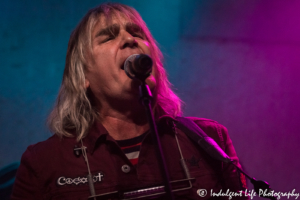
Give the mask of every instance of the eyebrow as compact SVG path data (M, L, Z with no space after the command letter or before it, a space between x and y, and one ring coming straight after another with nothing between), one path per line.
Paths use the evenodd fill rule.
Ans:
M113 34L117 29L119 32L120 28L120 25L118 24L114 24L112 25L111 25L105 28L100 30L95 36L95 38L100 36Z
M120 25L118 24L114 24L112 25L111 25L105 28L100 30L95 36L95 38L101 36L109 35L114 34L116 34L120 29ZM135 30L133 31L138 31L144 34L144 33L141 27L134 23L128 22L125 26L126 31L130 31Z
M137 31L142 31L142 28L136 24L134 23L130 23L130 22L126 24L126 30L130 29L139 30Z

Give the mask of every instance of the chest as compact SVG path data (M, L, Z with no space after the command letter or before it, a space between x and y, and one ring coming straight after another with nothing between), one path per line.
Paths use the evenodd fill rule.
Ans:
M137 166L133 166L126 156L116 143L109 141L99 144L93 153L87 148L87 157L97 195L98 194L121 190L132 190L138 188L144 188L163 184L163 175L161 172L157 157L156 148L152 141L151 137L146 137L141 145L139 157ZM181 156L180 151L188 167L191 177L196 179L193 182L193 186L196 190L199 187L214 187L218 181L216 171L218 164L213 162L203 151L196 146L183 134L178 134L178 142L175 140L174 135L166 134L161 136L162 147L165 157L167 166L170 176L170 181L180 180L186 178L184 171L180 163ZM58 196L61 199L63 194L69 197L74 194L78 197L82 196L83 199L89 196L89 188L87 180L88 168L83 156L76 157L72 151L61 151L68 153L63 153L52 159L52 162L49 161L53 170L47 170L51 173L45 175L45 194L52 197Z

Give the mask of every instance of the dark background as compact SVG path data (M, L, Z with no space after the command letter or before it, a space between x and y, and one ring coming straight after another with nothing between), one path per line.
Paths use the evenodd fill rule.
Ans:
M293 190L300 191L299 181L300 177L299 143L300 115L300 71L299 66L300 56L300 2L296 0L285 1L281 0L160 0L152 1L132 0L117 1L133 6L142 16L158 42L165 56L165 65L176 92L184 101L185 116L195 116L213 119L227 127L241 162L247 172L256 178L268 181L273 189L284 192ZM0 168L19 160L28 145L44 140L51 135L44 122L54 103L61 81L69 35L86 11L104 1L43 0L2 0L0 4L0 123Z

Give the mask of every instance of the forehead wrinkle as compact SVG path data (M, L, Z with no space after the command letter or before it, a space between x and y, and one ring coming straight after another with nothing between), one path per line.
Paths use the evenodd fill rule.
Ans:
M120 27L120 25L118 24L114 24L110 25L104 28L100 29L101 30L97 32L95 36L95 38L100 36L113 34L114 36L118 31L119 33Z
M95 38L99 36L113 34L116 30L120 30L120 25L122 20L121 19L122 17L115 14L112 16L110 15L106 16L105 14L101 14L96 23L94 27L94 32L96 27L97 29L97 26L100 26L100 30L95 30L97 31L94 37ZM117 22L112 22L115 20Z
M94 25L94 31L96 31L97 32L93 34L92 40L93 40L100 36L111 35L116 36L118 35L122 25L126 31L140 31L144 38L145 36L145 32L142 26L137 23L136 24L136 20L129 15L128 14L119 12L114 10L108 13L103 13L97 16L98 19ZM100 30L95 30L96 27L100 27Z

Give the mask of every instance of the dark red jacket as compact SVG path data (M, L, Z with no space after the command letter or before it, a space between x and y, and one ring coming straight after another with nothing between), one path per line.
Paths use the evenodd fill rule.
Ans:
M21 160L21 164L18 170L11 199L13 200L20 199L36 199L40 200L45 199L86 199L90 195L89 188L86 177L88 173L87 166L82 155L80 157L76 157L73 152L74 146L82 147L79 141L77 143L75 137L71 138L65 138L60 139L56 134L45 141L29 146L23 155ZM157 185L162 185L163 180L150 134L146 135L142 143L137 167L132 166L131 162L127 158L118 145L101 124L96 123L91 129L87 137L83 139L83 143L87 148L87 155L92 175L94 176L94 183L96 194L100 194L120 190L129 190ZM230 191L237 191L244 188L240 187L244 182L233 167L212 159L200 148L193 143L180 129L177 130L179 143L185 160L190 171L191 177L195 178L192 189L174 194L177 199L199 199L204 200L210 198L210 194L212 189L216 192L230 188ZM176 141L174 137L175 133L171 117L162 117L157 124L163 150L170 175L171 180L185 179L186 178L180 162L180 156ZM224 138L225 151L239 166L237 156L227 132L226 128L214 121L205 119L193 118L194 121L211 137L220 145L220 135ZM205 189L207 193L206 197L201 197L197 194L201 189Z

